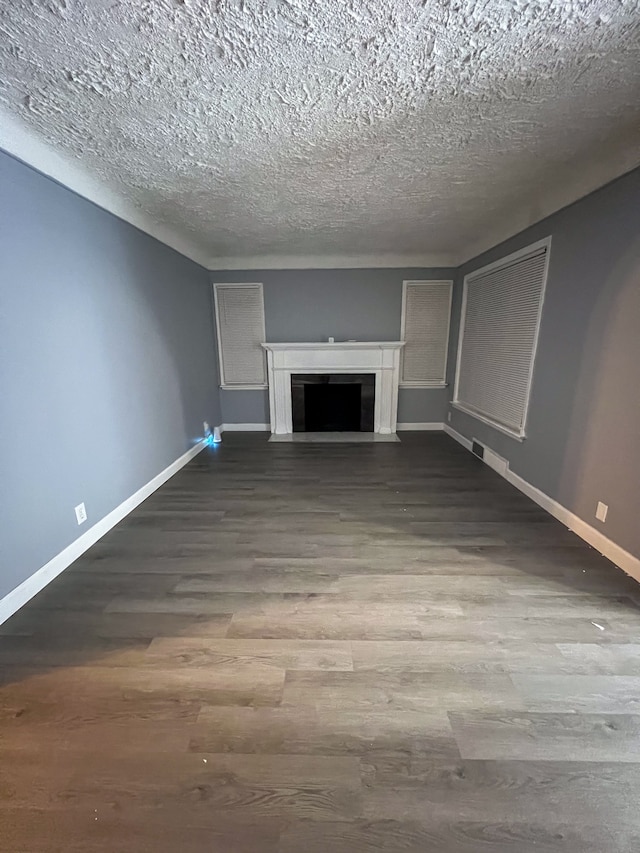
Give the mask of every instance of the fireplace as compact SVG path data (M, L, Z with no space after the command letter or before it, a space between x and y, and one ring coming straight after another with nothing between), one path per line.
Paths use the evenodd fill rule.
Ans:
M405 342L392 341L386 342L331 341L323 342L263 343L267 358L269 392L270 426L274 436L294 435L293 412L293 393L301 393L304 399L305 389L294 392L293 376L301 377L313 384L314 377L321 377L317 385L349 385L354 383L345 377L358 377L354 384L360 385L361 420L358 429L382 435L395 435L396 429L400 352ZM340 408L349 409L355 424L354 389L325 388L310 390L310 401L315 394L320 397L308 405L326 409L322 402L322 395L342 394L344 405ZM373 430L370 424L370 414L362 415L363 399L367 407L373 406ZM297 417L296 430L311 431L304 412L304 428ZM326 426L316 431L329 431L331 427ZM326 382L322 377L330 377L333 381Z
M291 383L293 432L326 432L331 431L374 432L375 374L358 374L336 373L334 374L291 374Z

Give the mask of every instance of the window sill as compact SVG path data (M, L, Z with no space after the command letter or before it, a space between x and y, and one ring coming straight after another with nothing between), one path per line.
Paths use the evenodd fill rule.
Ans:
M519 442L523 442L526 437L525 432L517 432L508 428L489 418L455 401L451 403L452 408L462 412Z
M398 387L401 389L440 389L448 387L449 383L445 382L431 383L422 383L418 384L408 383L404 383L400 382Z
M228 385L222 384L219 386L221 390L239 390L243 391L248 390L268 390L268 384L240 385Z

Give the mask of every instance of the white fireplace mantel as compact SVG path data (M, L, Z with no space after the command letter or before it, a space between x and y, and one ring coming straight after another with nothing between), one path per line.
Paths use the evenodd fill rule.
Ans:
M398 392L400 365L400 351L405 342L390 342L348 341L344 342L265 343L261 344L267 353L271 432L278 435L293 434L291 375L297 373L370 373L375 375L374 433L391 434L396 433Z

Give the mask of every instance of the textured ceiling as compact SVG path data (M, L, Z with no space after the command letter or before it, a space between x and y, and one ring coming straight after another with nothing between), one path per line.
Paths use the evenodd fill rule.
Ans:
M0 104L29 129L152 220L160 223L197 257L241 265L253 256L430 257L458 259L493 233L547 211L540 199L568 175L579 190L591 189L586 171L610 161L604 180L637 163L640 113L640 2L634 0L142 0L10 0L0 10Z

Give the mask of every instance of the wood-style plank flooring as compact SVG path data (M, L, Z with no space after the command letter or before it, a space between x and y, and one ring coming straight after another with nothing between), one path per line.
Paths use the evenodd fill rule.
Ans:
M445 853L629 853L640 848L640 587L445 435L404 433L401 444L268 444L264 435L227 434L223 445L203 452L0 629L0 849L9 853Z

